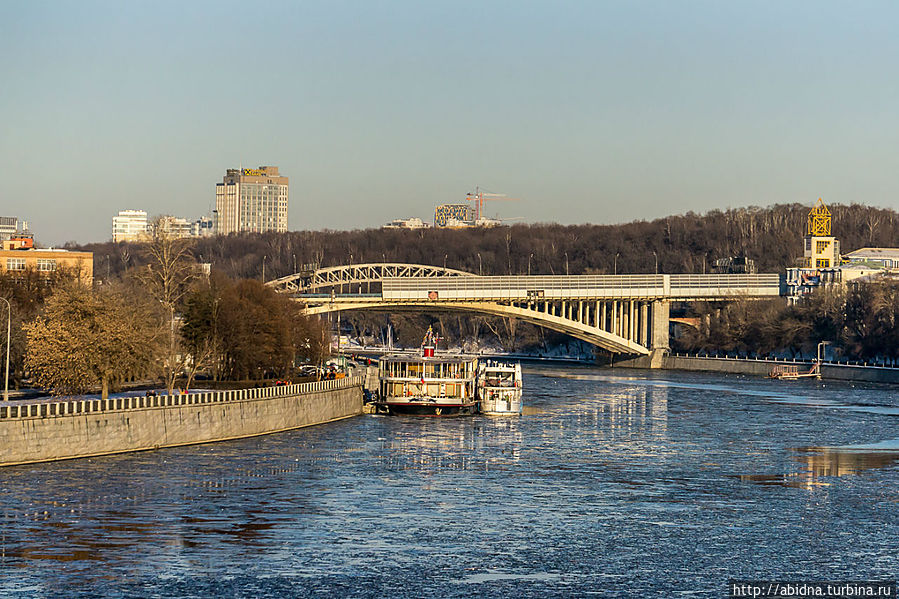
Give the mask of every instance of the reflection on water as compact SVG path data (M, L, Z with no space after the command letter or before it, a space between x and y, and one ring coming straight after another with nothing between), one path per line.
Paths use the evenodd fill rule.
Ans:
M626 388L619 392L612 394L597 394L596 398L601 400L597 406L597 412L600 416L602 424L613 429L621 429L630 431L646 429L651 430L660 438L664 437L667 422L668 410L668 389L664 387L638 387L634 388Z
M781 475L759 474L738 475L741 480L754 482L766 485L778 485L801 488L810 488L832 484L825 478L855 475L866 470L891 467L899 461L899 452L879 451L864 451L852 449L825 447L804 447L796 450L795 460L801 464L802 468L796 472Z
M812 477L844 476L859 473L865 470L889 467L899 461L899 453L889 452L872 452L823 447L809 447L800 450L797 459L803 462Z
M776 571L802 578L889 579L899 567L893 542L899 533L899 444L880 441L895 438L897 403L889 389L800 382L789 386L757 379L674 373L638 373L629 377L581 367L561 370L533 368L525 371L526 411L520 418L471 417L442 420L367 416L282 434L218 444L0 470L0 557L11 576L0 576L0 595L53 596L463 596L671 596L681 593L719 597L728 578L751 578Z

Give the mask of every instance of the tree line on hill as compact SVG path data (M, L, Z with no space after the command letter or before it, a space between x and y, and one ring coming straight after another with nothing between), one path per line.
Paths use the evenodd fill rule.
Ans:
M755 260L760 272L779 272L801 256L809 205L785 204L766 208L750 207L697 214L690 212L649 221L641 221L612 225L521 224L481 229L373 229L346 231L297 231L284 233L234 234L194 240L191 251L198 261L206 262L233 278L262 278L271 279L297 272L304 265L330 266L387 262L414 263L452 268L485 275L534 274L607 274L660 273L707 273L716 259L743 255ZM829 206L833 216L833 233L841 240L844 251L870 246L892 246L899 237L899 215L895 211L854 204ZM145 263L146 256L139 251L139 244L109 242L78 247L95 253L95 276L115 275L130 267Z
M614 225L573 225L543 224L506 226L487 229L375 229L348 231L300 231L284 233L236 234L194 240L190 246L194 258L233 278L268 280L293 273L309 265L320 267L377 262L419 263L452 268L485 275L536 274L708 273L716 259L742 255L754 259L760 272L780 272L799 258L810 204L782 204L765 208L753 207L674 215L650 221L637 221ZM430 323L440 328L450 343L461 344L476 338L512 350L540 351L566 338L513 319L470 315L400 314L371 314L349 313L342 316L344 326L358 336L386 340L387 324L402 343L413 345ZM899 238L899 215L895 211L856 204L829 206L833 216L833 233L841 240L843 252L867 246L893 246ZM147 257L138 244L108 243L80 247L95 252L95 275L101 279L146 264ZM692 347L709 347L739 337L738 330L723 337L706 328L709 337L700 343L695 332L688 340ZM796 346L784 329L782 349ZM860 351L860 346L847 344L845 352ZM810 314L795 314L806 322ZM723 320L715 331L723 330Z
M200 372L216 380L254 380L291 377L298 363L322 363L330 344L329 332L320 321L302 316L298 305L255 280L235 279L216 271L206 276L198 269L190 242L172 237L157 225L149 242L132 250L141 258L117 276L92 287L82 285L77 278L61 271L48 277L32 271L0 275L0 294L12 304L11 384L15 386L25 378L55 394L81 394L99 387L104 398L121 383L139 380L161 380L170 393L176 388L189 387Z

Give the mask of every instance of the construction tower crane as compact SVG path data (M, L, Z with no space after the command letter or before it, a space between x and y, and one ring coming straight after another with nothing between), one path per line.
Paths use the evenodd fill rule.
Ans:
M479 187L476 187L476 191L473 193L470 192L466 194L466 200L475 202L475 220L476 222L482 218L483 215L484 201L520 201L520 198L510 198L505 196L505 194L498 194L481 191Z

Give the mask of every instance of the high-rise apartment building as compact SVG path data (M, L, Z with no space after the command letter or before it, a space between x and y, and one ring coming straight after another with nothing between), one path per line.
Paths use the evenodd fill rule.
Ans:
M264 232L269 231L286 232L288 213L288 177L280 176L278 166L261 166L257 169L228 169L222 183L216 185L216 208L214 214L214 229L216 234L226 234L234 232Z
M130 241L141 241L146 239L148 223L147 216L147 212L142 210L123 210L113 217L112 222L113 242Z

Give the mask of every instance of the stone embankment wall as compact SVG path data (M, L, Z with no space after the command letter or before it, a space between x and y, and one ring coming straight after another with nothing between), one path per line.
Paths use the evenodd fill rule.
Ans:
M250 437L334 421L362 413L362 376L342 379L276 387L152 397L132 397L107 399L0 403L0 466L85 457Z
M689 356L675 354L664 356L660 368L674 370L697 371L746 374L766 377L775 365L798 364L800 372L812 368L812 363L807 361L775 360ZM822 364L822 379L899 384L899 368L859 364L826 363ZM613 367L632 368L650 368L647 358L638 358L616 362Z

